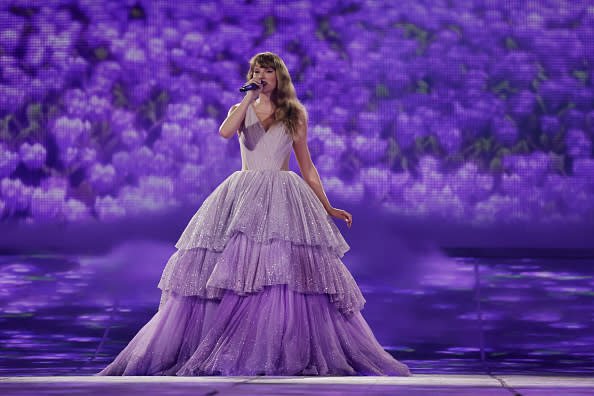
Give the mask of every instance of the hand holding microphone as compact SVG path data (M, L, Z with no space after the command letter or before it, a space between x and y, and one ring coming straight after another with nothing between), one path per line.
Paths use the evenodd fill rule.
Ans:
M261 86L267 85L265 81L261 81L259 85L257 82L253 82L245 85L238 90L241 92L245 92L253 90L257 90L261 88Z

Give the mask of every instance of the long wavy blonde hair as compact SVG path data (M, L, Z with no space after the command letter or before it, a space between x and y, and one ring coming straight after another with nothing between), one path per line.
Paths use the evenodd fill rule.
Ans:
M296 92L286 65L278 55L270 52L263 52L257 54L250 59L250 68L247 76L247 80L253 79L254 69L257 65L263 68L272 68L276 71L277 85L271 96L271 100L275 106L275 110L274 117L276 121L283 122L289 135L293 138L295 138L300 120L300 116L307 117L306 110L297 97Z

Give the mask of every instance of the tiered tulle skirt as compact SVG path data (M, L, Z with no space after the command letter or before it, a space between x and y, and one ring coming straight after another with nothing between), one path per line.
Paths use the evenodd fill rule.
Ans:
M366 301L341 259L349 247L309 186L293 171L251 170L234 172L206 199L189 223L176 245L177 251L168 261L159 284L163 292L159 310L101 375L410 375L407 366L395 360L379 345L359 311Z

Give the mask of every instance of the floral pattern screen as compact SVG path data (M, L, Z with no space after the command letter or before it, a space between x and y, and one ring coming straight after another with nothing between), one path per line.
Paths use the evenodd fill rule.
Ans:
M290 69L299 97L309 110L309 149L331 199L378 205L390 213L415 217L434 216L468 224L521 223L592 223L594 219L594 165L592 141L594 134L594 7L589 0L542 0L526 2L403 0L366 1L306 0L292 2L248 1L179 1L13 0L0 5L0 222L35 223L105 222L185 206L198 206L220 181L241 166L237 139L225 140L218 136L218 127L232 104L239 102L250 56L263 50L278 53Z

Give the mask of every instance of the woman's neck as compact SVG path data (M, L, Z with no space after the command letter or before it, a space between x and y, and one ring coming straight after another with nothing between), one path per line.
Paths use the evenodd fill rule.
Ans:
M275 107L274 104L271 99L270 94L265 94L261 93L256 101L257 106L262 106L267 108L271 108Z

